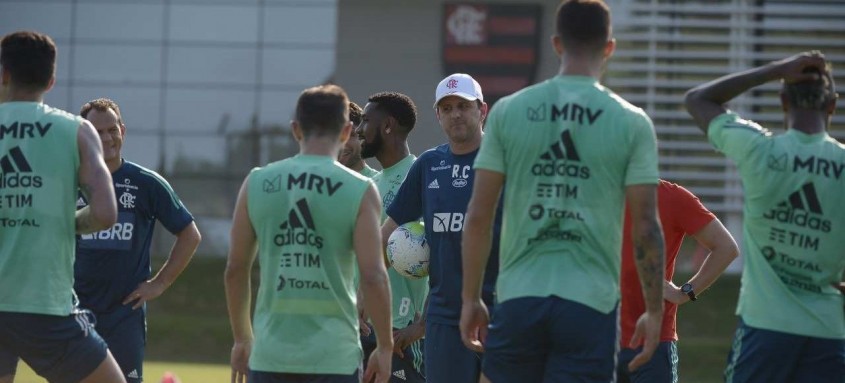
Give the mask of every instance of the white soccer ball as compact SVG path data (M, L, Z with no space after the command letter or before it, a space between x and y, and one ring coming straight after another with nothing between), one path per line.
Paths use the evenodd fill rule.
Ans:
M405 277L413 279L419 279L429 275L429 248L425 237L425 233L423 224L419 222L409 222L400 226L390 235L387 245L387 255L391 265L399 274Z

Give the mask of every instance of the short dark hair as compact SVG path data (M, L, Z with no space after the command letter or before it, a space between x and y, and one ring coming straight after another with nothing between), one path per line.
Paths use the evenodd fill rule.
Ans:
M0 42L0 65L11 74L12 84L32 90L46 89L54 75L57 51L54 41L47 35L32 31L17 31L4 36Z
M349 104L349 120L356 126L360 124L362 120L363 109L355 103L350 101Z
M557 10L556 21L556 31L565 47L576 50L600 50L610 38L611 30L611 21L609 7L602 0L566 0L560 4Z
M118 122L122 124L123 122L121 113L118 104L114 101L110 99L106 98L97 98L99 99L92 100L83 104L80 110L80 116L87 119L87 116L92 109L96 110L100 112L105 112L111 109L115 112L118 118Z
M825 111L831 101L836 97L830 64L828 63L825 71L821 71L817 68L811 67L806 68L802 73L817 73L817 79L813 81L804 81L788 84L784 82L783 91L790 105L796 108L810 110Z
M298 98L294 117L300 126L305 138L336 135L340 133L343 127L349 120L349 102L347 94L339 85L321 85L304 90Z
M409 133L414 127L416 123L417 113L417 109L411 98L406 95L396 92L381 92L372 95L368 98L368 102L377 104L377 108L392 117L396 119L400 126L404 128Z

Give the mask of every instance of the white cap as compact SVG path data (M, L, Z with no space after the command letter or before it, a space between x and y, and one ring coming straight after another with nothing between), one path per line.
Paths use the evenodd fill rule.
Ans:
M481 87L477 81L467 74L459 73L455 73L443 79L438 85L436 89L434 108L437 108L437 105L442 98L449 96L457 96L472 101L478 100L483 102L483 96Z

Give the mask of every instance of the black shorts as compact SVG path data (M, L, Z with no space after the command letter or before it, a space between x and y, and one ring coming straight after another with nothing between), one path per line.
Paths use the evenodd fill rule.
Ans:
M76 383L91 374L107 357L107 345L97 333L92 324L93 315L89 313L77 312L68 316L62 316L7 312L0 312L0 376L14 374L18 359L22 359L39 375L54 383Z
M424 338L403 349L404 358L399 357L395 352L392 359L392 370L391 383L425 383L424 368L425 370L424 357ZM370 336L360 338L364 354L363 364L365 368L370 356L377 346L375 332L371 329Z

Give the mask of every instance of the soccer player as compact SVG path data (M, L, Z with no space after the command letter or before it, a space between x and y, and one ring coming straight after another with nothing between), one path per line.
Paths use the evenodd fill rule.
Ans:
M360 173L366 177L371 178L377 174L378 172L367 164L361 156L361 143L357 134L353 134L345 143L338 156L338 161L345 166ZM349 118L353 125L353 133L361 123L363 110L360 106L353 102L349 102L350 109Z
M844 296L833 285L839 283L845 270L845 235L845 206L842 202L842 192L845 188L845 147L827 134L837 97L829 65L821 53L815 51L800 54L752 69L725 76L690 90L686 96L686 108L714 147L736 162L745 195L743 230L744 266L738 308L739 323L725 373L726 382L834 382L841 383L845 373L845 317L843 313ZM784 112L786 133L777 135L727 109L725 104L746 91L772 81L782 81L780 100Z
M363 111L361 124L355 130L361 141L362 158L375 157L384 169L372 178L381 196L382 207L386 210L390 206L416 157L411 154L407 142L407 137L416 124L417 110L412 100L404 94L393 92L382 92L371 95ZM388 271L391 287L394 334L414 322L415 318L423 312L423 306L428 290L427 278L412 280L401 275L391 267ZM395 355L393 359L393 373L392 382L423 382L424 361L423 356L423 340L403 345L400 349L394 340ZM373 346L372 336L363 336L362 341L366 355ZM382 210L380 224L388 217Z
M23 359L36 373L52 382L114 383L124 381L119 368L104 342L93 328L86 313L74 307L75 299L73 291L74 233L91 233L111 226L116 221L117 211L114 193L103 157L103 149L92 125L81 118L43 103L43 95L55 84L56 46L48 35L22 31L5 35L0 42L0 382L12 383L19 358ZM77 190L81 190L90 203L83 209L75 210Z
M732 236L716 217L704 206L698 198L686 189L668 181L660 180L657 189L658 212L663 231L666 251L664 292L665 308L660 335L660 343L653 357L644 365L631 373L626 366L640 350L629 345L638 319L645 310L643 299L634 262L630 231L630 215L626 213L623 230L620 319L621 328L620 351L618 359L617 374L619 383L676 383L678 379L678 364L676 322L677 307L681 304L696 300L721 274L738 255L737 246ZM686 235L691 236L710 253L693 277L679 287L672 282L677 254Z
M633 342L637 346L644 339L643 350L629 363L634 370L650 358L658 344L663 311L663 241L655 204L658 177L656 139L653 126L646 114L597 82L616 42L610 36L610 13L604 2L593 0L564 1L558 9L553 44L561 63L559 75L499 100L489 114L484 138L475 163L475 183L464 228L463 245L463 302L460 326L464 343L473 350L484 351L483 375L495 382L529 382L552 381L611 382L615 371L617 315L623 211L626 200L631 216L635 258L644 293L646 310L638 321ZM492 224L505 180L497 303L488 334L489 311L481 298L483 275L491 246Z
M74 288L79 297L81 307L91 310L97 316L96 330L105 340L129 383L142 382L144 351L146 340L146 302L158 297L168 289L189 263L202 237L193 218L166 180L154 171L124 159L121 151L126 131L125 123L117 103L109 99L101 98L87 102L81 107L80 115L90 121L99 134L103 148L105 162L110 172L118 204L118 220L112 227L102 231L78 236ZM167 260L158 272L151 278L150 249L156 220L177 238ZM87 200L81 195L77 203L78 208L86 206Z
M425 336L425 376L428 383L444 383L479 382L482 355L468 349L462 344L458 324L461 306L460 295L462 281L460 247L464 220L473 185L474 173L472 166L482 139L482 128L487 109L480 86L470 75L457 73L444 78L436 87L434 108L440 124L449 141L425 152L415 161L394 201L387 210L388 218L381 229L383 237L390 234L398 225L423 218L426 238L430 250L429 277L430 291L424 314L419 320L398 334L394 341L398 347ZM492 307L496 276L498 272L498 239L500 215L497 215L494 231L495 244L491 251L491 261L487 264L482 295L485 304Z
M367 365L366 381L388 382L393 345L390 329L390 293L379 231L380 201L376 189L368 179L336 162L337 154L351 132L347 94L334 84L306 89L299 97L291 127L300 147L299 155L253 170L246 178L240 190L235 209L225 281L229 315L235 342L231 354L232 382L249 383L286 382L356 383L361 380L361 353L353 276L357 262L366 309L372 321L378 344ZM250 278L257 251L260 260L261 276L253 323L249 322L251 297Z

